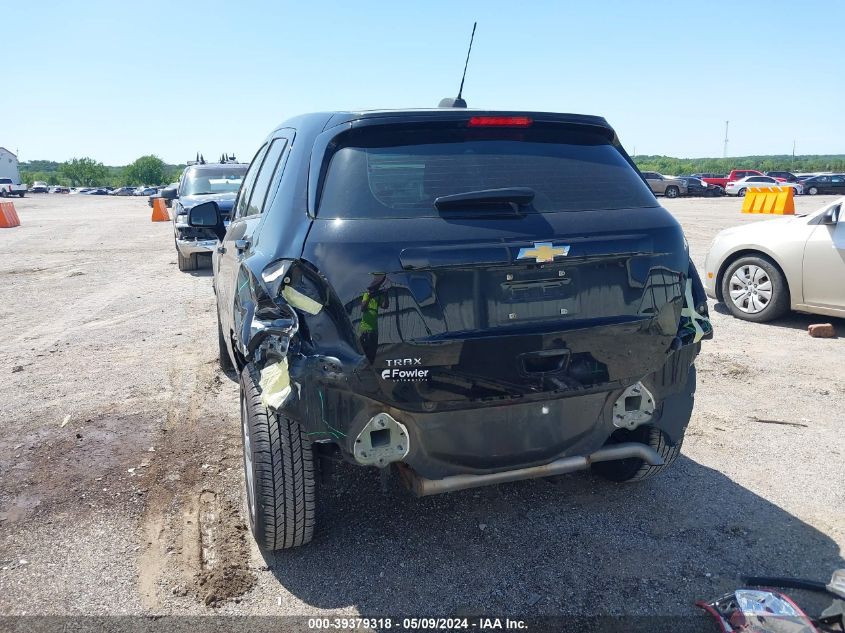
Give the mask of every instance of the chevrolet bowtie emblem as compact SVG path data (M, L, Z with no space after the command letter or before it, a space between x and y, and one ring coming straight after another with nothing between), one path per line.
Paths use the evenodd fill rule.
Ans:
M517 259L526 259L535 258L537 263L542 263L553 262L556 256L567 256L570 249L569 245L554 247L551 242L534 243L534 248L521 248L518 255Z

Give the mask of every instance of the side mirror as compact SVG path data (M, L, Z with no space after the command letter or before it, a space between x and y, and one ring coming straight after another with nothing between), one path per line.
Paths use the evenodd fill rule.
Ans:
M825 212L822 216L821 223L827 225L834 225L838 223L841 213L841 206L837 205L825 211Z
M220 211L216 202L212 201L208 201L194 206L188 210L188 226L212 229L219 240L222 241L226 231Z
M165 188L160 191L158 195L166 200L172 200L177 198L177 192L176 188Z

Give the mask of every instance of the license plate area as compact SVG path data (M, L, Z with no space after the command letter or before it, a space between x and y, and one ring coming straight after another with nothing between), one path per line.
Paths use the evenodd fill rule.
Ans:
M579 272L576 266L556 266L552 265L521 268L513 268L490 271L490 296L495 299L488 303L488 314L491 321L499 325L517 322L567 318L580 312L579 280Z

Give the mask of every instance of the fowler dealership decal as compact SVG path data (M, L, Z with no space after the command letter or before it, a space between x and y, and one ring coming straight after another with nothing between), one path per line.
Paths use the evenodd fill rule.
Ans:
M389 368L382 370L381 375L382 379L386 380L409 381L415 381L426 380L429 376L430 370L421 368L407 369L403 369L399 367L418 366L422 365L421 358L402 358L398 359L387 359L386 362Z
M382 370L381 377L386 380L412 381L428 380L430 369L409 369L391 368Z

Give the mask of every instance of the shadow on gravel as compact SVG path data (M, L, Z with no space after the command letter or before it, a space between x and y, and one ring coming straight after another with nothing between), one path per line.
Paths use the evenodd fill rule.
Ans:
M339 467L332 487L323 487L316 539L306 548L266 555L268 565L282 586L310 605L322 609L353 608L364 617L487 614L526 617L564 613L588 615L617 614L652 616L689 616L707 632L714 626L692 606L695 599L710 599L741 585L740 575L800 576L828 581L833 568L845 566L836 543L821 532L713 470L682 456L669 472L639 485L614 485L584 473L416 499L397 486L382 494L377 473L349 466ZM786 479L773 485L790 485Z
M197 270L184 273L194 277L201 278L209 278L213 277L213 270L209 267L205 268L201 268Z
M837 337L845 335L845 319L823 315L817 315L791 312L786 316L773 321L762 323L753 323L749 322L749 326L760 327L777 327L802 330L806 331L809 325L819 323L831 323L837 331ZM730 312L722 302L718 302L713 305L715 311L723 315L732 316Z

